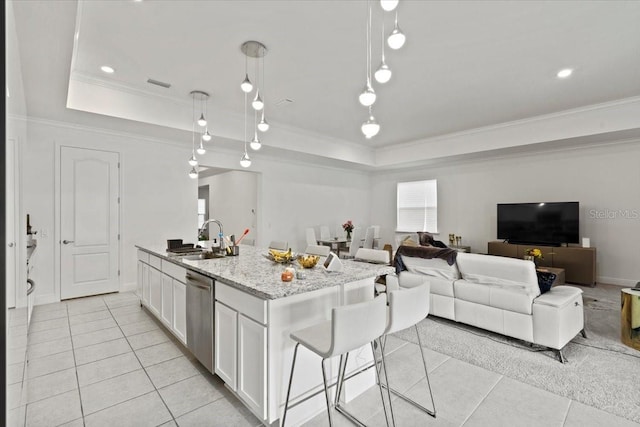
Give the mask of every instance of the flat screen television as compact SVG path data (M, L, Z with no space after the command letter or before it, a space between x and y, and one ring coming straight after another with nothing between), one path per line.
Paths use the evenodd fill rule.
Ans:
M565 243L579 243L579 202L546 202L544 203L513 203L497 205L497 225L498 239L504 239L510 243L558 245Z

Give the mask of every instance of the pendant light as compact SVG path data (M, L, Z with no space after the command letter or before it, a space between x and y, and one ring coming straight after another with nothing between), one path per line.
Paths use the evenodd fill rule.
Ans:
M382 57L381 64L374 74L375 79L378 83L382 84L387 83L391 79L392 73L391 69L388 66L385 61L385 54L384 31L384 20L383 18L381 45Z
M192 167L191 171L189 172L189 176L191 179L195 179L198 178L198 172L195 167Z
M208 123L205 128L205 133L203 133L200 139L199 146L196 150L196 151L198 155L202 155L206 154L206 149L204 148L203 141L209 141L211 140L211 136L208 131ZM205 101L204 102L204 97L201 97L201 105L202 103L201 109L205 112L207 112L207 105Z
M380 0L380 4L383 10L389 12L389 11L393 11L397 6L399 2L399 0Z
M358 99L361 105L368 107L374 104L376 100L376 94L371 84L371 6L369 0L367 2L368 12L368 16L366 28L366 84Z
M248 168L251 164L251 160L248 155L247 150L247 130L246 126L247 120L247 93L245 93L244 100L245 111L244 120L244 140L243 138L244 146L244 153L240 160L240 165L244 168Z
M250 93L253 89L253 85L249 79L248 75L247 64L247 56L245 53L245 78L242 82L240 86L242 91L246 93Z
M398 25L398 13L396 9L395 24L394 28L390 34L387 39L387 43L389 47L395 50L399 49L405 44L406 38L404 34L400 29Z
M266 132L269 128L269 124L266 120L264 116L264 110L263 108L261 119L257 126L258 130L259 130L262 132Z
M247 151L247 134L248 94L253 90L253 84L249 89L250 82L248 75L248 67L247 62L249 57L256 59L255 69L256 93L251 103L251 105L254 110L254 136L250 143L252 150L259 150L262 144L258 137L258 130L265 132L269 129L269 125L265 119L264 109L265 104L261 95L261 88L264 94L264 74L261 81L260 78L258 59L263 58L263 63L262 72L264 73L264 57L267 53L267 49L262 43L255 41L246 41L241 46L241 50L245 56L245 79L240 86L245 95L244 102L245 113L244 118L244 152L240 160L240 164L243 168L247 168L251 166L251 160ZM258 111L261 111L261 119L258 124Z
M369 107L369 116L367 120L362 124L361 129L362 133L364 134L367 139L371 139L374 136L378 134L380 130L380 126L375 119L372 113L371 107Z
M201 138L203 141L208 142L212 139L212 137L207 128Z

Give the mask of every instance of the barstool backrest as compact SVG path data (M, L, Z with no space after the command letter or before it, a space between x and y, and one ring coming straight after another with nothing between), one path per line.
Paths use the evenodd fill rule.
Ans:
M331 247L327 246L317 245L308 245L305 250L305 254L314 255L324 256L328 256L330 252L331 248Z
M386 299L383 295L369 301L337 307L332 310L332 344L328 354L322 357L328 357L349 352L373 341L383 335L387 323L386 308Z
M402 288L387 292L389 310L387 326L386 325L385 334L393 333L413 326L423 319L426 318L429 312L430 296L430 284L426 282L419 286L411 288Z

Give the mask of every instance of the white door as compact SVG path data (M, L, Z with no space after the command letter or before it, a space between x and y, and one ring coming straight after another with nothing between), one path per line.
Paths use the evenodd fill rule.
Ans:
M61 147L60 168L60 261L61 299L72 298L118 291L119 285L119 153L68 147Z
M8 308L16 307L16 293L17 281L19 277L17 266L17 252L18 242L16 232L16 227L18 223L16 214L17 209L16 172L15 156L16 144L14 139L7 140L5 155L6 163L6 180L5 184L6 190L6 222L5 226L6 234L6 257L5 261L6 269L5 285L6 287L6 304ZM26 283L18 289L26 290Z

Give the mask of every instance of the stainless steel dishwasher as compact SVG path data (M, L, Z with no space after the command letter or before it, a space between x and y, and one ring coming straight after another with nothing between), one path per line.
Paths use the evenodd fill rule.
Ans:
M186 327L187 341L187 346L197 359L213 374L214 342L214 317L213 313L214 301L214 286L215 282L212 278L196 273L192 271L188 271L186 277L187 282L186 291L186 309L187 323Z

